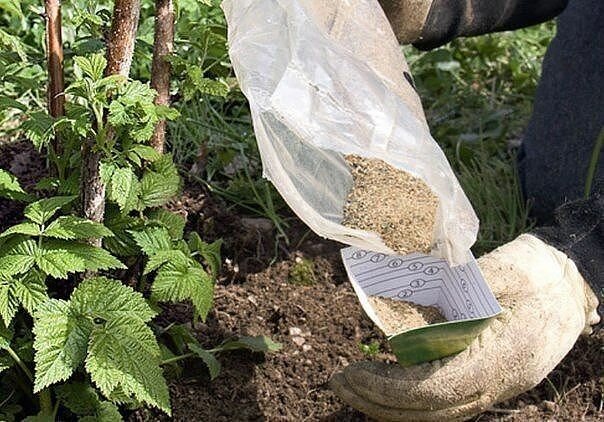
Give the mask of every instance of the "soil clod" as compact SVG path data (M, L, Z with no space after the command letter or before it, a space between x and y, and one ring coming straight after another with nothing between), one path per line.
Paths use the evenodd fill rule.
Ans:
M443 322L447 321L438 308L431 306L424 306L410 302L389 298L374 296L370 296L368 299L375 311L382 324L387 335L392 335L397 334L409 329Z
M413 252L430 252L433 242L433 233L438 205L438 198L425 182L378 159L370 159L354 155L344 157L351 169L354 184L343 211L344 216L342 224L348 227L375 232L381 236L385 244L399 254L407 254Z

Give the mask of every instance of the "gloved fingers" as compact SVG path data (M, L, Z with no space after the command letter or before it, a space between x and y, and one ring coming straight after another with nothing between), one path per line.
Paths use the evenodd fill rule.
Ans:
M363 362L350 365L344 369L343 374L348 386L359 396L376 405L392 408L415 410L428 409L433 410L444 409L470 402L481 396L488 396L498 400L512 393L516 394L532 387L542 380L571 348L581 329L580 321L573 321L576 310L568 309L562 310L555 306L545 306L546 301L541 301L529 296L527 300L518 302L512 311L507 309L487 327L469 347L457 355L434 362L406 368L375 362Z
M479 265L504 311L491 321L489 326L460 354L434 362L405 368L382 363L364 362L351 365L334 377L332 384L336 393L352 406L376 417L393 420L440 420L470 416L498 401L514 396L535 386L553 369L570 349L583 329L587 318L584 308L586 297L580 283L575 283L574 277L581 277L567 257L532 236L522 236L479 260Z
M448 367L434 364L427 366L404 368L379 362L360 362L347 366L342 373L348 387L358 396L376 405L407 410L442 409L473 400L481 391L478 384L470 383L459 390L459 379L464 378L466 374L462 373L462 368ZM460 374L450 385L445 382L451 375L451 369ZM449 373L440 376L439 371ZM424 369L423 374L417 369Z
M600 321L597 312L598 301L597 297L581 275L576 265L568 256L532 235L526 234L478 259L478 265L487 283L503 308L508 308L513 311L517 304L529 301L531 297L545 299L550 298L550 303L557 301L566 308L557 313L569 314L574 312L583 316L583 324L582 331L588 332L591 325Z
M342 371L348 382L358 395L366 397L369 401L389 407L402 407L410 409L439 408L449 407L455 403L468 402L483 391L487 390L492 378L506 371L507 366L515 367L522 359L518 356L531 345L524 343L533 341L533 336L525 336L511 345L508 320L512 317L510 311L504 311L501 316L493 321L468 348L456 355L436 361L404 368L400 366L377 362L361 362L349 365Z
M434 407L416 408L394 407L385 406L379 403L373 402L362 395L359 395L348 381L343 373L340 373L331 378L330 384L331 388L335 391L338 396L348 403L354 404L355 408L376 419L382 421L451 421L462 420L467 418L486 409L493 402L486 396L476 395L466 402L452 403L445 407L440 408Z

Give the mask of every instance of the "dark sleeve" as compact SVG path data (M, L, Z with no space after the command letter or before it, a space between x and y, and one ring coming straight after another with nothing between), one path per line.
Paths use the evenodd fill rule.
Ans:
M471 36L500 31L511 30L529 26L550 20L562 12L569 0L434 0L431 7L419 40L414 44L417 48L425 50L438 47L460 36Z
M603 317L604 303L604 181L600 181L594 190L595 192L588 200L581 200L565 204L556 210L554 225L535 229L533 234L537 237L566 254L575 262L584 279L589 283L600 301L599 313Z

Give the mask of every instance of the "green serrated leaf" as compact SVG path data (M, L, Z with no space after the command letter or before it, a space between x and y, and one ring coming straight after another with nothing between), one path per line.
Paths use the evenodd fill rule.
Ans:
M45 242L36 257L36 263L42 271L56 278L67 278L67 274L88 270L92 271L113 269L126 268L118 259L114 257L107 251L87 244L60 240L50 240Z
M95 413L100 401L97 393L91 385L83 382L73 382L61 385L60 385L55 388L55 392L62 405L78 416L89 415Z
M161 157L157 160L152 163L151 168L154 172L159 173L167 177L178 177L179 175L178 169L175 164L172 158L171 154L165 154L161 155Z
M35 375L34 392L39 392L44 388L58 382L63 381L70 377L77 368L83 363L86 353L89 338L93 325L90 321L79 318L71 312L68 302L61 300L51 299L39 305L34 314L34 326L33 330L35 338L33 346L36 352L35 357Z
M157 207L165 204L177 194L180 188L180 178L177 168L169 154L165 154L151 164L152 171L146 171L141 182L141 203L146 207Z
M115 280L104 277L96 277L88 279L79 285L74 291L71 297L71 307L76 314L83 315L93 315L108 321L118 318L124 318L137 319L144 323L149 322L156 314L147 303L141 293L137 292Z
M12 14L20 18L24 18L24 16L21 9L21 1L19 0L0 0L0 9L2 9L6 11L10 14Z
M113 236L112 232L102 224L78 217L72 216L63 216L53 221L44 231L42 236L68 240L72 240L109 237Z
M88 355L86 359L86 369L94 383L104 395L109 396L115 389L120 388L127 394L171 414L168 389L159 364L160 350L154 335L150 328L139 319L121 317L106 322L103 326L95 329L91 336Z
M38 224L43 224L51 218L59 209L73 201L77 196L59 196L45 199L29 204L25 209L24 212L25 217Z
M223 343L219 348L222 351L242 349L246 349L255 352L274 352L279 351L282 347L282 345L273 341L268 337L264 336L256 336L252 337L248 336L241 336L234 340L230 340Z
M225 81L216 80L204 77L203 71L199 66L189 65L187 69L185 82L183 88L183 92L185 101L189 101L197 94L202 94L222 97L226 97L230 89L228 85Z
M150 146L137 144L131 150L142 159L151 162L158 160L162 155Z
M188 344L189 349L199 357L205 363L208 368L211 380L213 380L219 375L221 368L220 362L216 358L212 353L202 348L196 343Z
M149 213L149 218L152 223L157 223L167 229L172 239L180 239L183 237L185 225L186 223L184 218L182 215L160 208L156 209Z
M79 422L85 421L96 422L117 422L123 420L117 406L113 403L101 400L96 391L90 384L82 382L74 382L66 384L60 385L55 388L56 394L62 405L79 417Z
M20 185L17 178L6 170L0 169L0 197L5 197L9 199L21 200L27 197L27 195Z
M189 239L188 246L192 252L198 252L206 262L210 268L211 272L214 277L217 277L221 266L221 253L222 239L219 239L210 244L204 242L196 232L191 232Z
M134 164L138 167L142 167L143 163L139 156L130 150L126 152L126 156L129 161Z
M169 327L168 332L172 341L176 347L176 349L180 354L184 354L188 348L188 344L193 343L198 343L197 339L193 335L190 328L182 324L176 324Z
M120 168L116 168L113 173L110 182L108 192L108 198L113 202L117 203L123 213L127 213L135 208L138 195L140 188L138 180L132 168L128 167L124 167Z
M10 347L11 342L13 338L14 333L13 333L12 329L8 328L4 323L0 321L0 349L4 350Z
M139 229L143 223L141 219L137 217L133 217L115 212L113 213L108 213L106 217L105 224L114 234L114 236L105 239L104 244L105 248L114 254L123 257L136 255L140 251L129 231Z
M9 97L2 95L0 95L0 109L6 110L12 108L17 109L24 112L28 110L28 107L18 101L15 100ZM0 5L2 1L3 0L0 0Z
M32 142L37 149L40 149L48 143L54 136L54 119L48 114L45 112L37 111L29 114L26 120L21 124L21 128L25 133L26 137Z
M156 207L164 205L170 201L178 192L180 188L180 178L177 176L166 176L162 174L150 171L147 171L142 177L140 191L140 199L142 204L146 207Z
M209 275L201 268L193 266L184 266L171 262L162 266L158 272L152 287L152 293L154 298L159 301L178 302L186 300L190 300L194 306L196 314L204 320L212 306L213 300L214 285Z
M34 340L36 370L35 391L68 378L83 362L93 381L105 396L110 397L119 389L127 397L132 396L169 413L169 397L167 387L159 366L159 348L152 330L146 325L156 314L140 293L118 281L102 277L95 277L83 281L73 292L68 302L52 299L40 305L34 315ZM105 405L103 409L97 406L94 414L99 417L102 410L108 417L116 414Z
M157 105L155 108L156 113L158 117L158 118L163 119L170 120L174 120L180 117L180 112L176 109L175 108L164 105Z
M96 411L96 417L95 422L122 422L123 420L118 407L113 403L106 401L102 401L99 405Z
M160 267L166 263L170 262L177 263L181 265L186 265L190 258L183 253L182 251L178 250L162 250L151 256L150 257L145 267L144 271L144 275L148 274L156 270Z
M117 74L115 75L111 75L104 77L98 81L97 80L96 86L99 88L111 89L118 88L127 82L128 78L122 75Z
M38 253L38 247L36 243L33 239L20 239L10 246L6 245L3 246L3 250L4 256L0 256L0 275L11 276L27 272L35 263L35 258Z
M27 55L25 51L25 45L19 37L10 34L4 30L0 29L0 47L9 51L15 52L23 63L27 63L28 59Z
M111 179L116 169L117 168L115 164L106 162L101 162L99 166L99 171L101 180L104 184L109 185L111 181Z
M36 270L32 270L23 276L14 279L13 286L13 293L23 307L32 315L37 307L42 303L48 299L47 288L45 282L46 276L40 271Z
M1 232L0 237L4 237L15 234L21 234L31 236L38 236L40 233L40 227L38 224L26 222L27 223L22 223L11 227L2 233Z
M134 123L131 117L130 118L128 107L121 102L117 100L111 102L109 106L109 110L108 119L109 123L115 126L121 126L126 125Z
M152 89L149 85L136 80L133 80L124 85L120 96L120 100L125 104L129 105L133 105L137 103L147 103L151 105L157 93L154 89Z
M0 280L0 316L3 322L2 326L9 325L19 309L19 303L14 293L13 280ZM4 340L0 341L4 344Z
M104 70L107 64L107 61L102 53L98 53L87 57L78 56L74 57L74 61L83 73L85 75L96 81L102 79Z
M142 249L144 253L150 256L154 255L161 251L172 250L172 244L168 230L162 227L145 227L144 229L137 231L130 231L130 232L138 246Z

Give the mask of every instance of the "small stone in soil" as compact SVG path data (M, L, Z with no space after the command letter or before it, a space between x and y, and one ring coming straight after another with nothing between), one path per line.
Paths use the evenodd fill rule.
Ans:
M344 158L350 167L353 180L353 187L349 194L343 212L343 225L349 227L378 233L386 245L399 254L407 254L411 252L430 252L433 244L433 233L438 205L438 198L425 182L378 159L370 159L354 155L349 155Z
M370 296L368 299L376 313L383 326L384 332L388 335L394 335L409 329L443 322L447 321L441 313L438 308L431 306L424 306L410 302L389 298L374 296Z

